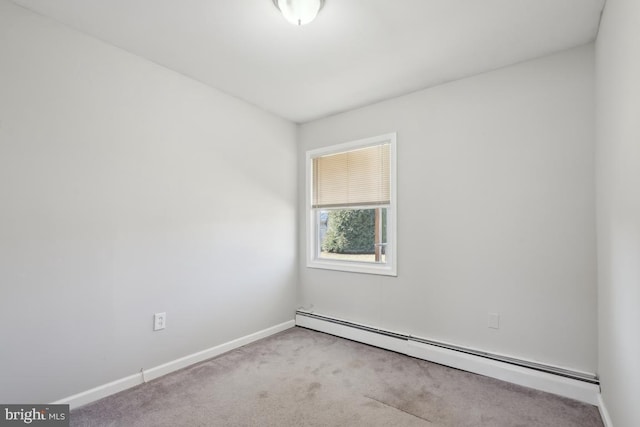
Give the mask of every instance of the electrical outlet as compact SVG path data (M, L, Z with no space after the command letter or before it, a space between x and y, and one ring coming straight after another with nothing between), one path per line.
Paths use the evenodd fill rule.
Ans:
M500 327L500 315L497 313L488 313L488 327L494 329L499 329Z
M154 316L154 331L165 329L166 325L166 312L161 312L163 313L155 313Z

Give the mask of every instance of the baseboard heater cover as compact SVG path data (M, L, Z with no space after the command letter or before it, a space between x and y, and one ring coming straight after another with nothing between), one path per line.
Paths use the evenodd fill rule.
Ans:
M553 366L454 345L387 330L302 310L296 310L296 325L365 343L414 357L488 376L597 405L599 392L599 381L596 375L575 371Z

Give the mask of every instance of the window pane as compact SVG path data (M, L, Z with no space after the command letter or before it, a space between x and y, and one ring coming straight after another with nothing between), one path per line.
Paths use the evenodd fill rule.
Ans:
M318 257L322 259L333 259L347 261L381 263L386 263L386 231L387 207L382 208L354 209L324 209L318 211L318 239L319 245L317 249Z

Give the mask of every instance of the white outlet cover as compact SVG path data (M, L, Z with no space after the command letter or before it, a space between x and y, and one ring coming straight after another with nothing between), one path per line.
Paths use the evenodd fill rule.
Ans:
M497 313L489 313L488 316L488 327L494 329L499 329L500 327L500 315Z
M164 313L155 313L154 316L154 331L165 329L166 325L166 312L162 312Z

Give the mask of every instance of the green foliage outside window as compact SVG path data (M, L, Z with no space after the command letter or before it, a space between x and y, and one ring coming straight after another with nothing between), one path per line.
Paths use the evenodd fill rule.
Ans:
M375 209L344 209L340 210L328 210L327 230L321 247L322 251L334 253L355 254L374 254L375 224ZM383 242L386 241L386 209L382 209L383 238Z

